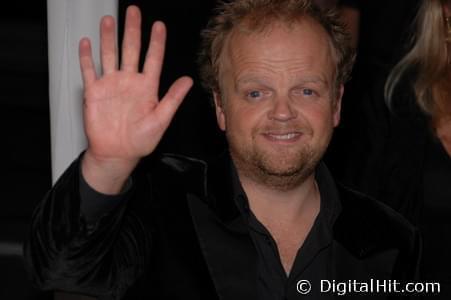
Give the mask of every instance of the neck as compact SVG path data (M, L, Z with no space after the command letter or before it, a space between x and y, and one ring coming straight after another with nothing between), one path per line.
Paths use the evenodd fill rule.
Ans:
M320 201L319 191L313 173L300 184L287 190L276 189L272 187L255 181L250 178L240 174L240 180L244 190L248 198L250 208L256 217L265 225L274 222L280 223L293 224L299 221L316 217L319 211Z

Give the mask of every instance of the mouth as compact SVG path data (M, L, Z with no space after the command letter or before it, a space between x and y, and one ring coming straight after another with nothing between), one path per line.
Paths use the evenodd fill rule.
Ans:
M263 133L263 136L268 140L273 141L271 142L291 143L298 141L301 137L303 133L295 131L297 132L283 132L279 133L273 132L269 132Z

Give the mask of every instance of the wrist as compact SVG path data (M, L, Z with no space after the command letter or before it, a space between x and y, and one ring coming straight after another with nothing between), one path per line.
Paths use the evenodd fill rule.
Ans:
M132 160L100 157L92 154L88 149L82 157L81 166L82 175L86 182L95 190L103 194L112 195L119 194L127 180L138 163L140 159Z

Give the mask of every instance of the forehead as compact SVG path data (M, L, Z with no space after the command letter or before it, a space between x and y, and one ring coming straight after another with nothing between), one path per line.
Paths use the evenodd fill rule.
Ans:
M287 71L299 69L308 70L312 72L323 72L325 76L329 76L334 72L333 61L333 53L331 43L327 33L318 23L306 17L305 19L288 24L276 21L260 30L250 30L243 24L237 25L228 36L221 57L220 69L227 70L234 73L264 65L268 71L276 71L278 67L283 71Z

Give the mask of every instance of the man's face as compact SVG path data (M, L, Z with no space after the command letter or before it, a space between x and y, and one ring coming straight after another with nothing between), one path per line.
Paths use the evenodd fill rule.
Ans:
M280 189L288 189L306 179L312 172L325 151L330 140L333 129L339 122L340 106L342 87L334 94L334 67L332 55L326 32L318 24L308 20L288 26L277 23L262 32L250 33L237 30L233 31L221 56L220 73L221 95L215 95L217 120L221 129L225 130L231 154L239 173Z

